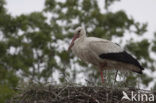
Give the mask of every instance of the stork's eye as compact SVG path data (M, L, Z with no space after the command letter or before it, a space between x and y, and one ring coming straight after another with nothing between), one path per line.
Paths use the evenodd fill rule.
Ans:
M78 32L79 34L81 30L79 30Z

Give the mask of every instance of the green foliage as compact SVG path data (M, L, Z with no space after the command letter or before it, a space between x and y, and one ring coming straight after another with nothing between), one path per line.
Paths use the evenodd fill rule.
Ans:
M153 81L153 78L151 77L149 77L144 74L143 76L142 74L142 79L143 77L142 81L145 86L148 86L151 81ZM145 79L145 77L146 77L146 78Z
M85 78L90 81L94 83L99 83L101 82L98 70L93 66L88 66L78 59L77 59L67 52L66 47L69 40L73 35L73 30L78 26L85 26L88 36L94 36L103 38L112 40L112 37L121 38L125 35L131 35L129 34L125 34L127 31L135 34L140 38L146 31L147 24L144 24L137 22L132 18L128 17L126 13L121 10L116 12L112 12L107 9L114 2L119 0L104 0L105 4L106 13L101 13L100 9L98 5L97 0L67 0L63 2L55 0L45 0L45 9L41 12L33 12L29 14L23 14L19 16L13 17L8 13L4 7L5 2L2 0L0 2L0 35L1 39L0 44L0 97L4 97L0 101L0 102L4 102L6 98L8 98L15 93L14 89L21 83L29 81L34 82L49 82L49 78L53 81L57 80L61 83L65 82L67 77L71 81L76 82L79 74L84 74ZM151 43L146 39L138 42L130 41L125 44L125 46L130 53L136 56L139 61L144 60L141 63L144 67L149 69L154 70L155 65L154 64L155 61L150 57L150 49ZM127 78L125 79L126 83L134 83L130 85L137 86L137 81L138 75L131 74L130 76L120 75L122 77L126 76ZM147 76L149 75L145 75L140 78L142 78L142 85L148 86L153 79ZM105 74L107 79L106 83L114 83L114 73L110 72ZM152 48L153 52L156 52L156 42L154 38ZM56 72L58 73L58 78L54 77ZM51 17L46 16L52 13ZM84 68L79 71L79 67Z
M4 67L6 66L4 66L0 65L0 102L3 103L4 103L12 97L15 93L14 89L13 88L17 87L18 81L19 78L15 75L13 71L6 70L8 69Z
M114 3L116 1L121 1L119 0L104 0L105 2L105 9L109 9L107 8Z
M156 52L156 31L154 34L154 39L153 44L154 44L152 48L152 51Z
M2 103L6 103L8 100L9 102L9 100L15 93L15 91L11 88L7 86L9 85L0 85L0 102Z
M138 59L144 58L146 60L151 60L151 59L149 55L149 48L150 44L147 39L145 39L140 42L132 42L128 44L127 45L127 49L133 53L133 54L137 56Z
M1 0L0 3L0 13L4 13L5 12L4 3L5 5L5 0Z

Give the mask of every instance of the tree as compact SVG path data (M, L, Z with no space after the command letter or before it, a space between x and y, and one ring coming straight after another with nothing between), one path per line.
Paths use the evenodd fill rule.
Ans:
M11 89L17 87L17 85L23 83L22 81L40 82L59 81L60 84L67 80L73 82L77 81L78 75L80 73L85 74L88 81L100 83L99 74L97 69L91 65L87 65L83 63L78 59L67 52L66 48L70 40L73 35L73 30L78 26L83 25L86 29L88 36L94 36L99 37L111 40L114 38L119 38L121 43L123 43L122 37L134 33L140 38L146 31L147 24L137 22L132 18L127 16L125 12L121 10L116 12L112 12L108 9L110 5L117 0L108 0L102 1L106 4L104 8L99 8L98 1L96 0L67 0L63 2L55 0L45 0L45 9L41 12L33 12L27 15L23 14L19 16L13 17L8 13L4 7L4 1L0 1L0 30L1 34L0 49L1 50L0 57L0 81L0 90L4 90L1 88L6 85L7 91L10 89L12 90L11 94L16 91ZM140 41L136 41L131 38L128 40L124 46L131 54L134 54L144 67L154 71L154 60L150 56L150 42L146 39ZM145 73L141 78L141 84L147 87L153 79L147 75ZM133 74L126 77L126 81L134 81L129 83L134 83L131 85L136 86L137 82L138 75ZM111 73L113 72L106 72L106 77L112 84L114 77ZM100 11L101 9L106 9L105 14ZM152 50L155 52L155 43ZM123 73L119 73L122 78ZM57 73L59 78L55 78ZM84 69L78 69L80 68L86 68ZM7 96L11 93L9 92Z
M7 53L8 49L7 39L6 37L10 35L16 31L15 29L14 31L14 23L13 19L10 15L6 13L6 9L4 7L5 2L6 1L2 0L0 2L0 102L3 103L6 99L10 97L15 93L13 89L11 88L15 88L17 85L18 81L18 77L16 75L16 71L11 68L10 69L8 64L7 66L8 60L9 62L10 56L8 52Z

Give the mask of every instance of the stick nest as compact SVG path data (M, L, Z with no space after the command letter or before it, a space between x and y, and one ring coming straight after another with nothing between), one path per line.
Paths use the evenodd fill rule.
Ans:
M138 93L138 91L141 93L151 93L150 91L146 91L133 88L112 88L112 87L110 88L102 86L83 86L65 85L67 86L51 85L47 86L41 85L33 85L26 88L21 89L17 90L19 91L17 95L13 97L10 103L139 103L137 102L126 100L121 100L123 96L123 93L121 92L125 91L129 96L132 90L134 93ZM155 99L156 99L156 93L152 92L153 93L155 94ZM150 103L149 101L144 103ZM155 103L156 101L155 102L150 102Z

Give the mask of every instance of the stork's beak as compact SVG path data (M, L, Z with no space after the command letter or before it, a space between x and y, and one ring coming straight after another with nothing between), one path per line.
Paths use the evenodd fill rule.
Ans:
M69 47L68 46L68 51L71 49L74 44L74 42L79 36L76 34L75 34Z

